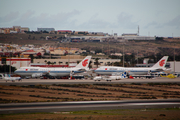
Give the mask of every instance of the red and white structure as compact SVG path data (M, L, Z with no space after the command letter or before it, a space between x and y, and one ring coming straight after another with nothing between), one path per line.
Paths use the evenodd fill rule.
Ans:
M31 62L31 58L6 58L6 65L11 65L12 66L17 68L15 69L19 69L21 67L28 67L29 66ZM0 58L0 61L2 61L2 58ZM2 62L0 62L1 66L2 64Z

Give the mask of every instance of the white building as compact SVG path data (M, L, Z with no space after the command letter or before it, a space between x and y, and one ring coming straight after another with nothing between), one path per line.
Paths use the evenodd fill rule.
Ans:
M180 73L180 62L178 61L169 61L171 62L166 62L170 65L168 66L171 71L172 72L176 72Z
M37 28L37 31L45 31L50 32L51 31L55 31L55 29L53 28Z
M128 40L156 40L156 37L142 36L122 36L123 39Z

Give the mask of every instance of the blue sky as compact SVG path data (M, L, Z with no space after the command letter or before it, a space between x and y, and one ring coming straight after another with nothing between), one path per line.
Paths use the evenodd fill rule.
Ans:
M140 36L153 36L176 37L180 37L180 0L0 0L0 27L9 27L16 26L29 27L30 29L35 31L39 27L52 27L56 30L67 30L80 31L99 32L110 33L108 34L117 33L120 35L124 33L137 33L139 24L140 32Z

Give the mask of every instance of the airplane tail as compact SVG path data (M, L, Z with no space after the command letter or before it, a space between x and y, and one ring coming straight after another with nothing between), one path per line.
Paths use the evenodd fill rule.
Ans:
M91 59L92 56L88 56L82 60L75 68L77 68L86 69L87 71L89 64L89 63Z
M159 60L156 64L152 66L152 68L163 69L164 69L169 56L165 56Z

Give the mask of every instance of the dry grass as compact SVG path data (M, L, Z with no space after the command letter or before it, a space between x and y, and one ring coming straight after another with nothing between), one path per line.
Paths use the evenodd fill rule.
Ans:
M122 120L120 119L127 120L135 120L133 119L140 120L173 120L178 120L179 118L179 109L148 109L144 110L140 109L135 109L137 110L102 110L84 111L66 112L47 113L39 113L33 114L35 113L27 114L16 114L0 115L1 120L13 119L14 120L28 120L32 119L45 120L60 120L58 119L65 120L73 120L71 119L80 120Z
M77 84L71 85L67 84L51 85L47 85L25 86L0 86L0 103L21 102L45 102L50 101L48 102L61 101L72 101L95 100L119 100L142 99L152 99L175 98L180 98L180 84L162 84L153 83L149 84L96 84L92 85L86 84ZM0 115L0 119L3 120L11 119L18 120L39 119L43 120L48 119L58 119L69 120L73 119L80 120L111 120L109 119L116 120L122 119L127 120L132 120L136 119L141 120L154 120L159 119L157 120L173 119L178 120L179 118L180 108L174 108L168 109L162 108L164 109L143 109L125 110L121 109L115 110L103 110L83 111L65 112L47 113L13 114L4 115Z
M122 47L124 43L109 43L109 44L106 42L100 43L86 42L74 43L66 44L68 43L63 43L57 44L57 41L45 40L40 40L41 37L51 36L52 37L56 36L57 38L65 35L49 34L1 34L0 35L0 39L1 43L11 43L23 45L24 44L34 44L40 46L46 44L47 44L50 46L55 46L70 47L74 47L82 49L97 50L101 49L104 52L110 50L110 53L117 52L121 52L123 51L123 47ZM179 39L166 39L163 41L157 41L159 40L153 41L128 41L126 42L124 47L125 53L137 53L137 49L139 53L140 54L142 54L153 53L155 54L162 51L158 49L161 48L169 48L173 49L174 48L179 49L180 44ZM31 39L29 39L28 40L29 35L31 36ZM36 39L32 39L34 36L35 38ZM177 53L178 55L178 51L176 51ZM171 52L173 51L168 51Z
M47 85L25 86L0 86L0 103L23 102L43 102L64 101L87 101L108 100L122 100L141 99L159 99L176 98L180 98L180 85L178 84L125 84L95 84L93 85L83 84L67 85L69 84L63 85Z

